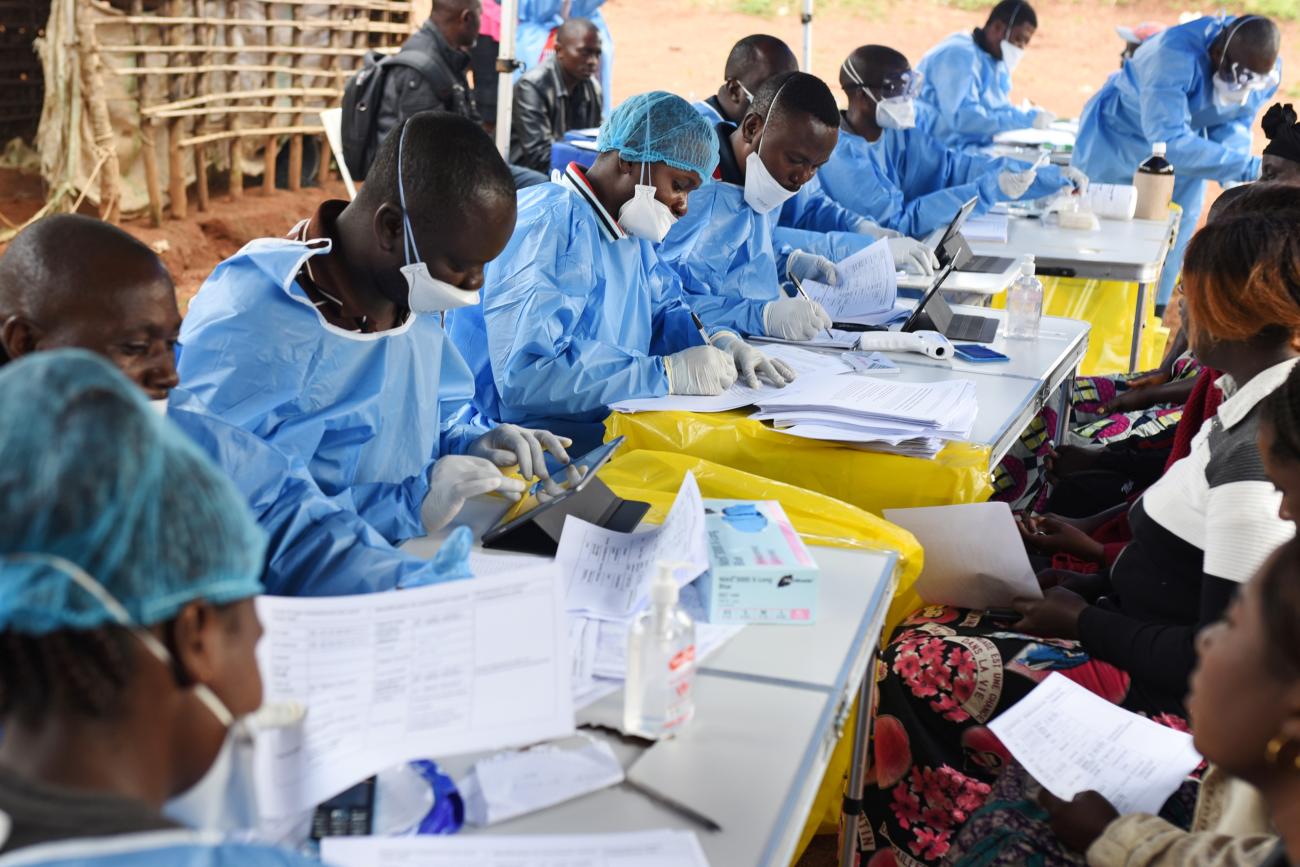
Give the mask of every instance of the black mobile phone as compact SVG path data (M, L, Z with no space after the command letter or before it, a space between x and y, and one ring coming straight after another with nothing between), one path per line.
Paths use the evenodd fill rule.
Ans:
M1015 623L1022 619L1022 614L1014 609L1006 608L991 608L984 611L984 616L988 619L998 623Z

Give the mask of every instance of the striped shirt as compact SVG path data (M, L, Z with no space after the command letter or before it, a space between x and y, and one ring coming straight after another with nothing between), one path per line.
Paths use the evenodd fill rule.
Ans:
M1296 362L1291 360L1264 370L1238 389L1228 376L1217 382L1227 397L1193 440L1190 455L1174 464L1133 506L1128 517L1134 538L1116 560L1109 575L1111 593L1086 610L1079 620L1079 634L1085 648L1093 655L1126 670L1133 677L1133 687L1154 693L1162 703L1181 704L1196 657L1194 643L1198 630L1221 618L1240 585L1250 578L1277 547L1295 534L1293 525L1278 516L1281 496L1266 476L1256 442L1259 401L1282 384Z

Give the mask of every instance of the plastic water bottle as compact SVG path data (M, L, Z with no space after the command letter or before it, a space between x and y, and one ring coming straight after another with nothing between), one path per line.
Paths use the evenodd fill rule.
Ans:
M1133 182L1137 192L1135 215L1136 219L1157 220L1167 220L1169 206L1172 200L1175 177L1174 167L1166 157L1166 142L1155 142L1153 146L1153 152L1137 169Z
M654 740L671 736L693 717L694 709L692 690L695 667L695 629L693 621L678 604L679 590L670 564L660 562L651 591L651 606L636 617L630 627L625 688L624 729L626 733Z
M1025 256L1020 263L1020 274L1008 289L1007 304L1008 318L1006 336L1010 338L1034 339L1038 337L1043 301L1043 285L1035 276L1035 262L1033 256Z

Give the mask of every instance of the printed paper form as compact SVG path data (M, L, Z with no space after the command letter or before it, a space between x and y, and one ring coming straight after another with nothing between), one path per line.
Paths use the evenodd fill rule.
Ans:
M975 609L1007 607L1017 598L1041 598L1042 593L1007 504L1002 501L959 505L883 510L885 519L911 532L922 546L924 553L923 569L916 586L917 592L928 603Z
M802 285L810 297L822 305L834 321L841 321L891 311L895 305L897 294L897 271L886 240L881 239L836 264L839 280L838 285L832 286L813 280L802 281Z
M321 859L334 867L708 867L708 862L694 834L686 831L659 830L642 832L581 835L498 836L478 835L395 837L327 837L322 841Z
M1047 790L1067 802L1082 791L1093 790L1103 795L1121 813L1156 813L1202 760L1193 747L1192 735L1162 725L1113 704L1059 673L1052 674L1021 700L988 725L1019 763Z
M952 380L926 384L882 381L876 378L851 375L816 382L797 392L764 399L761 404L765 412L793 409L809 409L842 413L851 416L867 416L879 419L891 419L936 427L951 421L952 416L964 408L967 390L971 385L968 380Z
M403 761L519 746L570 734L574 729L567 619L563 615L563 584L551 564L518 568L513 574L481 577L409 590L334 598L258 597L257 609L266 631L257 651L267 702L296 701L308 710L301 726L261 733L255 747L257 795L263 817L274 818L304 811L378 771Z
M685 586L709 566L703 504L693 473L687 472L674 503L662 525L646 532L627 534L603 528L567 515L556 555L556 565L568 581L565 606L569 612L583 614L596 619L625 620L638 611L646 598L659 560L689 564L674 571L679 586Z

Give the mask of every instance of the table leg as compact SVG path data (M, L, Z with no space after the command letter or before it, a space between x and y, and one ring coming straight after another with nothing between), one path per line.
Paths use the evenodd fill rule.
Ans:
M870 655L859 693L858 718L854 736L848 787L842 801L842 837L839 863L841 867L851 867L855 863L859 823L862 811L862 800L865 787L865 768L872 727L878 653L878 649Z
M1137 372L1140 358L1142 339L1145 326L1145 301L1151 284L1145 283L1138 283L1137 290L1137 297L1131 348L1129 373Z
M1071 373L1062 382L1058 389L1058 417L1055 434L1055 441L1058 446L1066 445L1066 438L1070 425L1072 409L1072 391L1075 374Z

